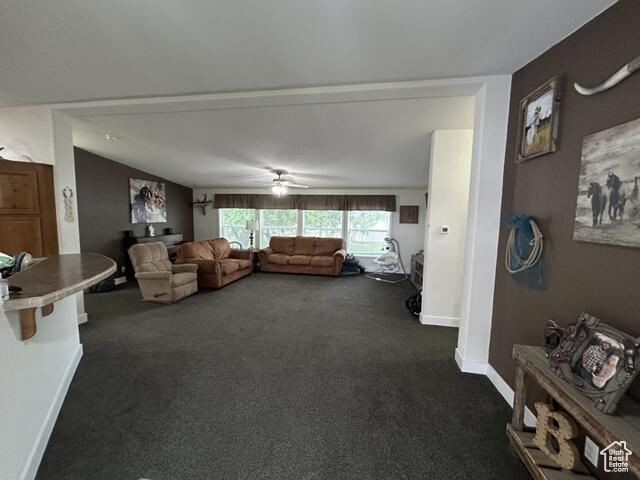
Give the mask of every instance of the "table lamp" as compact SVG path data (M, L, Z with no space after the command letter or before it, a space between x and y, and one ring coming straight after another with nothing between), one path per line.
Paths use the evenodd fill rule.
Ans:
M259 222L256 220L250 220L246 222L246 230L250 231L250 237L249 235L250 245L250 249L253 249L254 231L257 231L259 228Z

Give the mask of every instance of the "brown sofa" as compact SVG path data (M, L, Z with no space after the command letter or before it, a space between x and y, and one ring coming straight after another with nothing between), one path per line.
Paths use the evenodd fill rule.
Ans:
M260 250L259 255L261 271L266 272L276 272L339 276L347 253L343 248L343 240L339 238L301 237L279 237L275 236L270 239L269 248Z
M216 238L216 239L194 242L181 243L177 253L176 264L198 264L198 286L203 287L217 289L252 273L253 267L252 251L232 250L226 238Z
M128 251L135 272L135 276L137 280L143 296L143 300L160 303L172 303L196 292L198 288L197 283L197 265L193 264L172 265L168 258L167 249L162 242L138 244L132 246Z

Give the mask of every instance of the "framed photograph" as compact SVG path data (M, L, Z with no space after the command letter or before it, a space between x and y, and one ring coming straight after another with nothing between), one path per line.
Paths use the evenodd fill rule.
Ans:
M167 222L166 204L165 183L139 179L129 178L129 190L131 214L131 223L135 224L140 223L163 223Z
M560 77L554 77L521 100L518 126L516 162L521 162L557 151L558 139L559 112L561 87Z
M419 206L400 206L400 214L399 223L403 224L406 223L411 224L415 224L419 223Z
M585 137L583 142L574 227L574 240L640 248L640 118Z

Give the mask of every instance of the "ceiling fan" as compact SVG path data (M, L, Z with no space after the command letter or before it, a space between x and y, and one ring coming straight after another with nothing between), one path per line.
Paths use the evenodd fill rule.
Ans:
M272 185L271 189L274 195L279 196L286 194L289 187L294 188L309 188L309 186L296 183L290 180L283 179L282 176L287 174L285 171L279 169L271 171L278 177L272 180Z

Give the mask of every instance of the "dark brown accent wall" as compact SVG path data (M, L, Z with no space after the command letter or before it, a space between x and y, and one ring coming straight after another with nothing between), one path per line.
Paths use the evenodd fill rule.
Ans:
M501 226L495 290L490 355L490 363L506 381L513 386L514 370L511 358L511 350L514 343L540 344L546 319L553 318L565 325L576 320L581 311L589 312L634 335L640 335L640 249L577 242L572 239L582 141L585 136L640 117L640 72L629 78L612 90L592 97L581 96L572 87L573 81L589 86L598 84L622 66L640 54L640 3L636 0L622 0L514 74L512 84L509 123L506 151L502 207L502 220L512 213L526 213L535 216L545 235L545 272L548 285L546 290L537 292L515 284L504 268L504 256L507 234L507 227ZM519 100L554 75L562 75L564 91L561 107L559 151L518 165L514 164Z
M146 224L130 224L129 190L129 178L139 178L165 182L167 201L167 223L153 224L158 234L165 228L172 227L176 233L182 233L185 240L193 240L193 224L192 189L78 148L74 148L81 251L86 252L96 252L110 257L118 263L118 272L123 265L124 253L122 242L124 231L133 229L135 236L145 236Z

